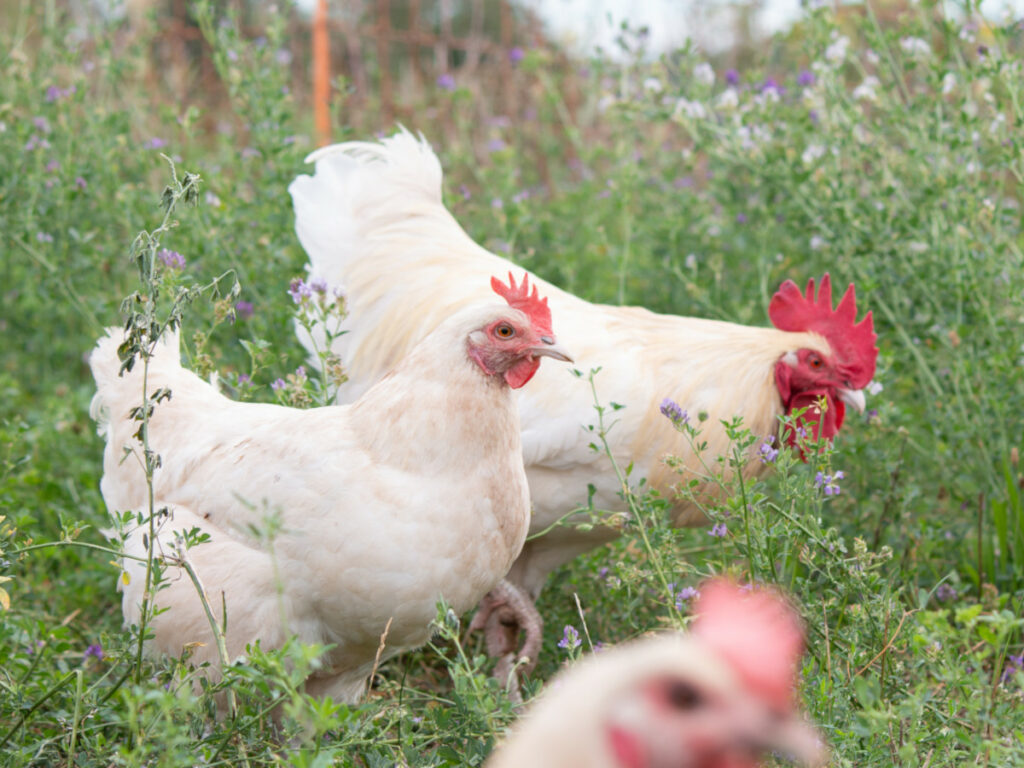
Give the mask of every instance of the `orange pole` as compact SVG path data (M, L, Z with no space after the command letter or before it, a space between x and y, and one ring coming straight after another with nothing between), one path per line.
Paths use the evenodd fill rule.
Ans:
M313 70L313 98L315 131L318 147L330 143L329 99L330 95L329 70L329 44L327 30L327 0L318 0L314 13L312 34Z

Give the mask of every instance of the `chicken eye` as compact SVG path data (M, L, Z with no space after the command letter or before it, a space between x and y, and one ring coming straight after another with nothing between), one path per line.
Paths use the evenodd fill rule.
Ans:
M815 356L811 356L809 359L809 365L814 369L820 369L823 364L821 359Z
M501 324L495 328L495 332L498 337L505 339L512 338L515 334L515 330L509 325L505 324Z
M669 705L673 708L682 711L689 711L700 707L703 703L702 697L700 693L695 687L688 683L683 681L673 681L668 686L666 694Z

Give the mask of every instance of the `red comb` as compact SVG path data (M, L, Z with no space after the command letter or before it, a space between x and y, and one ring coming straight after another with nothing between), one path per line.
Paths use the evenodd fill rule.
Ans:
M509 305L527 315L530 319L532 325L539 335L553 335L551 323L551 314L546 298L540 298L535 284L530 293L528 281L528 273L524 273L523 281L517 287L513 274L509 272L509 285L505 285L496 277L491 277L491 287L499 295L506 299Z
M793 706L793 694L803 648L803 632L797 613L781 594L762 588L742 587L725 578L717 578L704 583L700 588L700 595L695 605L696 618L691 632L707 644L731 666L750 691L782 710Z
M843 373L849 378L852 388L861 389L873 379L878 352L871 311L857 324L855 286L851 283L837 306L833 311L830 275L825 273L815 299L815 279L808 280L806 297L792 280L786 280L772 298L769 308L769 316L774 326L783 331L814 332L823 336L831 346Z

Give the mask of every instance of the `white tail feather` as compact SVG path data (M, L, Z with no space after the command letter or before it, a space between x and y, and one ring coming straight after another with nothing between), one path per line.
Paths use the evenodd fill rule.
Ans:
M307 161L317 163L314 176L300 175L289 187L296 216L296 232L310 259L310 274L329 281L334 287L344 287L338 278L351 258L359 258L363 233L383 223L380 219L399 220L424 203L440 205L442 174L440 162L424 138L403 129L378 143L364 142L347 142L322 148L308 155Z

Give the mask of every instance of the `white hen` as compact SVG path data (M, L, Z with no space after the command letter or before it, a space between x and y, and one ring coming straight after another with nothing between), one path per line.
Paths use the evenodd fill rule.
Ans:
M523 545L529 519L528 491L522 463L519 420L509 386L523 386L538 368L538 355L569 359L554 341L547 305L521 286L492 283L511 305L481 304L456 312L415 345L402 363L351 406L305 410L230 401L181 365L176 334L159 343L148 365L148 391L166 386L172 397L155 408L149 426L149 445L163 460L154 477L154 498L172 512L159 533L163 547L177 530L200 529L212 538L189 553L218 613L223 592L228 614L227 643L232 658L254 641L275 648L291 633L308 643L332 644L324 669L309 681L309 691L349 702L359 697L387 625L385 657L426 642L438 599L443 597L457 612L469 609L503 577ZM98 388L93 407L107 441L101 490L111 512L148 509L147 485L139 462L124 453L140 451L130 410L142 401L141 363L121 377L118 350L121 332L101 338L90 362ZM195 662L216 661L216 649L200 603L190 581L172 570L169 586L157 594L157 605L170 609L153 622L155 649L175 655L196 641ZM122 604L127 622L138 621L144 581L140 565L132 562ZM127 539L128 554L144 552L144 528L136 528ZM275 515L277 532L270 541L253 531Z
M755 768L764 752L779 751L812 766L820 764L825 752L817 733L803 720L794 697L803 640L797 616L783 599L769 591L747 591L725 580L706 582L695 607L698 616L689 635L671 634L646 638L593 655L553 679L485 765L491 768Z

